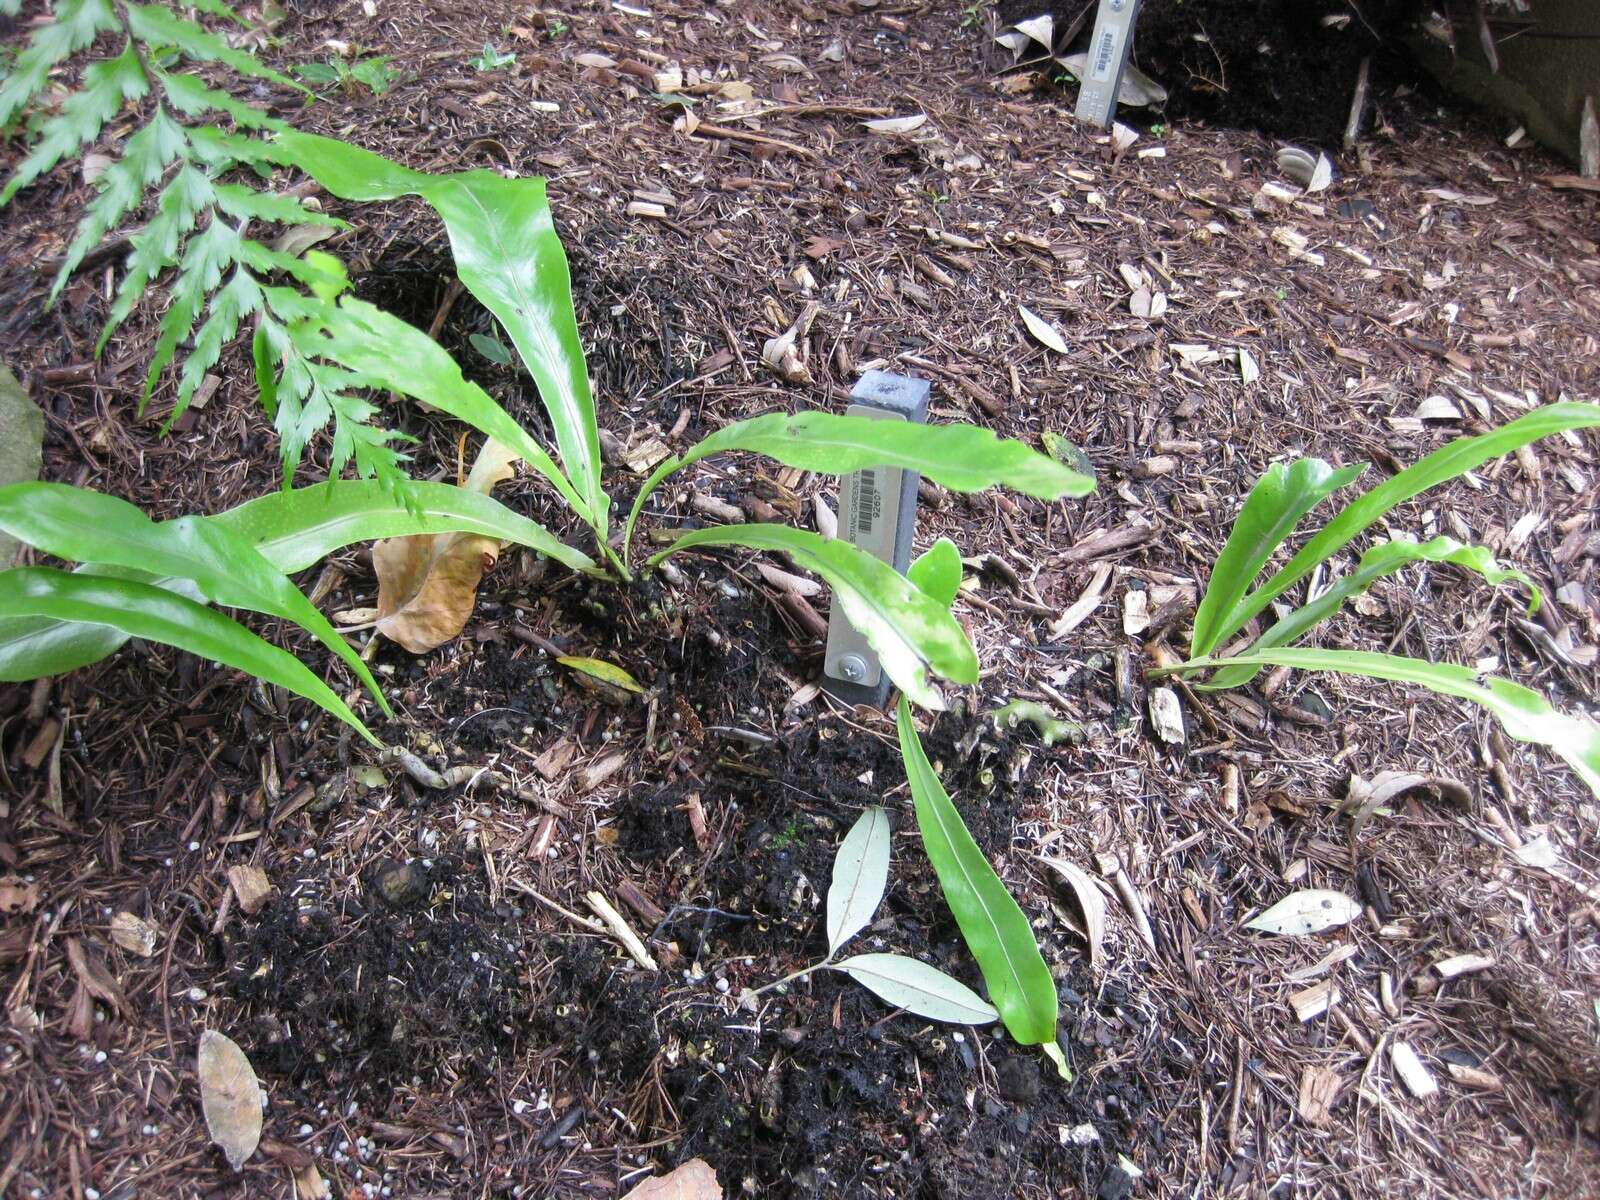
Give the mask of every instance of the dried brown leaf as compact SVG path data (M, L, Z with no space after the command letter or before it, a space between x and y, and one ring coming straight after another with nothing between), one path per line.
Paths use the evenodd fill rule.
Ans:
M622 1200L723 1200L724 1193L713 1170L704 1160L697 1158L684 1163L666 1175L648 1179L628 1193Z
M237 1171L255 1151L260 1141L263 1122L263 1095L251 1063L239 1046L226 1036L213 1030L206 1030L201 1034L197 1064L203 1113L211 1139L222 1149L230 1165Z
M1061 876L1071 887L1083 917L1083 931L1088 944L1091 964L1098 966L1103 962L1103 945L1106 917L1106 905L1104 895L1088 872L1066 859L1053 857L1042 857L1040 861Z
M126 1010L126 999L117 981L94 951L86 948L77 938L67 938L66 951L68 960L83 987L94 997L120 1011Z

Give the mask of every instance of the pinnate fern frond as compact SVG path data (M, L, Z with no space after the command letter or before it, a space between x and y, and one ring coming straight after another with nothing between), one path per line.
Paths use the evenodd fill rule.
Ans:
M37 29L26 49L20 53L0 88L0 128L8 127L24 106L44 87L50 71L70 56L88 47L100 33L116 29L118 20L110 0L62 0L56 10L55 19Z
M0 86L0 128L10 125L31 103L50 108L43 94L53 72L108 33L122 34L116 53L85 66L75 87L37 122L28 151L0 190L0 206L93 143L130 104L146 108L146 119L122 144L120 156L103 171L52 282L52 302L93 249L145 210L145 224L128 238L129 249L96 352L169 271L166 302L140 403L141 411L164 373L178 362L176 397L167 424L182 414L205 376L248 320L257 326L256 350L270 354L262 398L282 437L286 474L291 477L312 438L331 425L334 474L352 464L362 476L376 476L398 493L404 483L397 435L372 426L378 410L359 395L364 381L336 364L305 359L294 347L292 325L311 320L347 284L333 259L290 256L248 233L259 226L316 225L349 228L292 195L268 190L266 183L285 162L285 151L263 136L289 128L285 122L174 63L174 51L184 68L209 65L309 95L302 85L158 0L58 0L53 20L39 27ZM184 8L236 24L246 24L224 0L186 0ZM311 294L266 283L274 275L285 276ZM0 0L0 11L15 11L18 0Z

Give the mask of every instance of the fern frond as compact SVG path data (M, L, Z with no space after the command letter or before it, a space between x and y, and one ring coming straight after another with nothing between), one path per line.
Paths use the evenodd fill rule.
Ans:
M292 196L256 191L247 187L230 184L217 184L214 189L218 208L233 219L251 219L286 225L320 225L340 229L350 229L348 222L305 207Z
M205 175L186 163L162 191L157 203L157 212L142 231L130 239L132 248L107 321L97 341L96 354L102 350L111 333L127 318L154 278L167 268L177 264L180 242L195 227L201 212L213 199L212 183Z
M19 54L9 74L0 85L0 128L5 128L44 85L51 70L72 54L86 48L98 34L114 29L118 21L109 0L62 0L56 11L55 19L37 30L26 49Z
M198 25L183 19L158 4L127 4L125 10L130 30L136 39L154 46L170 46L192 61L221 63L240 75L258 78L311 95L303 85L262 63L252 55L229 46L220 38Z
M168 167L185 149L183 129L160 109L156 118L125 140L121 157L107 168L98 181L100 190L81 219L53 283L49 298L52 303L88 253L112 230L118 227L141 201L146 191L160 180Z
M190 337L207 297L219 287L224 271L235 262L240 242L238 232L224 221L214 218L203 231L188 239L170 297L139 404L141 414L149 400L156 381L173 359L179 345Z
M253 105L211 88L192 75L158 70L157 74L167 100L175 110L188 117L200 117L212 112L226 114L240 128L276 131L288 128L287 124Z
M117 58L96 62L84 71L81 89L70 95L57 113L43 123L40 136L0 193L0 205L7 203L21 188L29 185L64 158L97 139L104 124L119 112L126 102L144 98L150 85L131 41Z
M243 319L261 308L263 301L260 286L247 270L236 267L229 282L212 295L207 318L194 335L192 346L180 372L178 399L167 422L168 427L182 415L206 373L218 360L225 345L234 338Z

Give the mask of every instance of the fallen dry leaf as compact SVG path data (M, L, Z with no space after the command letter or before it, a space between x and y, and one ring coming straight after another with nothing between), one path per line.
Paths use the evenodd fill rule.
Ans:
M723 1200L724 1194L713 1169L702 1159L695 1158L681 1165L666 1175L648 1179L628 1193L622 1200Z
M263 1123L263 1095L252 1066L244 1052L228 1036L206 1029L201 1035L197 1063L203 1113L211 1139L220 1147L231 1166L236 1170L254 1153L260 1141Z
M1083 933L1088 943L1091 964L1098 966L1103 960L1103 945L1106 917L1106 905L1104 896L1088 872L1066 859L1051 857L1041 857L1040 861L1058 874L1070 885L1084 919Z
M372 554L379 585L377 630L413 653L424 653L460 634L475 607L476 591L483 575L497 560L501 545L496 540L468 533L414 535L383 540L375 544ZM511 476L515 453L491 439L480 450L464 487L487 495L495 484Z
M39 898L38 888L36 884L26 882L20 877L12 875L0 877L0 914L13 915L31 913L36 908Z
M1068 354L1068 346L1054 325L1040 317L1025 306L1019 305L1018 311L1029 333L1044 346L1060 354Z
M1363 909L1360 903L1340 892L1321 889L1307 889L1292 893L1245 924L1245 928L1288 936L1307 936L1345 925L1359 916Z

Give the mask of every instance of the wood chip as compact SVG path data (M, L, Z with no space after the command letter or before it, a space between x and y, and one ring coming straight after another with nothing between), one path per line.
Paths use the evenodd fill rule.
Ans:
M1331 1108L1336 1101L1341 1087L1341 1081L1337 1072L1319 1067L1307 1067L1302 1073L1299 1086L1297 1110L1302 1120L1314 1127L1324 1127L1328 1124Z
M1502 1081L1495 1075L1479 1068L1447 1061L1446 1070L1452 1080L1464 1086L1487 1092L1497 1092L1503 1089Z
M646 970L654 972L659 970L659 966L627 921L610 903L603 894L596 890L585 894L585 901L638 964Z
M263 870L257 866L249 864L238 864L228 868L227 877L241 910L247 915L254 915L264 907L274 890L273 886Z
M1332 980L1324 980L1289 996L1289 1002L1299 1021L1306 1022L1322 1015L1342 998L1342 992Z
M1397 1076L1410 1092L1418 1099L1428 1099L1437 1093L1439 1087L1434 1077L1407 1042L1395 1039L1389 1044L1390 1060Z
M1448 957L1433 964L1434 968L1443 979L1449 979L1468 974L1480 972L1488 969L1494 965L1495 960L1486 956L1468 953Z

